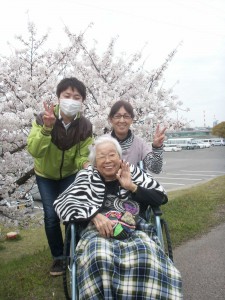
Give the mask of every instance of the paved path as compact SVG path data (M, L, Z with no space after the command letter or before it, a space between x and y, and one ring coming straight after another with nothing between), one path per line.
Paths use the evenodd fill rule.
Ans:
M174 250L174 260L175 264L182 274L184 291L184 300L225 300L225 224L223 224L213 229L207 234L198 239L187 242Z

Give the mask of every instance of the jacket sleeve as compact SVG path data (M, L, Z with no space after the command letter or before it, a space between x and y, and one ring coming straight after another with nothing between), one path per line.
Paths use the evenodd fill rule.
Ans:
M146 172L147 171L142 170L138 167L133 166L135 165L130 165L131 174L132 180L138 187L137 191L133 195L134 200L138 202L146 205L157 206L167 203L168 199L167 194L165 190L161 184L156 180L153 178L151 174Z
M153 189L149 189L139 186L138 187L137 192L134 194L133 199L139 203L152 206L155 207L159 206L168 202L168 200L167 195L159 191L157 191Z
M49 129L44 126L38 125L35 120L32 124L32 128L29 134L27 141L27 149L30 154L35 158L39 158L44 157L51 142L51 129Z
M89 137L82 141L81 141L77 147L77 153L76 151L75 161L76 169L80 170L84 168L83 167L84 163L88 162L89 148L93 143L94 140L93 137Z
M162 171L163 161L163 147L157 148L152 147L152 152L149 152L145 157L143 161L145 169L147 169L151 172L156 173L154 174L158 174Z

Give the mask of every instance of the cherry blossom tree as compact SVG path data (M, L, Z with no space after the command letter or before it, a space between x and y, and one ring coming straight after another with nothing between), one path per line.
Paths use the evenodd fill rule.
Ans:
M32 159L28 154L26 150L26 140L33 120L36 114L42 110L43 100L51 101L55 101L55 91L59 78L64 76L65 70L70 59L70 47L73 47L73 59L79 51L75 44L67 48L52 50L44 50L44 45L48 38L48 34L38 37L34 23L28 23L28 38L24 39L21 35L16 37L22 48L13 49L13 52L9 57L0 57L0 126L1 130L0 135L0 141L1 145L0 150L0 166L1 170L0 177L2 197L8 197L12 196L17 198L24 197L23 193L15 191L17 186L24 183L33 174L32 163Z
M115 55L115 50L117 38L112 38L104 53L99 55L95 43L90 48L85 40L85 32L78 34L71 33L66 27L64 32L68 38L68 46L55 49L45 50L45 43L48 38L48 34L38 37L35 25L28 22L28 38L24 40L22 36L15 37L22 47L16 48L10 56L0 58L0 144L0 166L1 170L0 179L2 197L15 198L23 197L32 184L31 176L33 175L32 160L26 150L26 142L29 131L36 114L42 110L43 100L57 102L55 94L56 85L64 77L75 76L84 82L87 87L88 94L85 102L84 113L91 121L94 127L94 133L98 135L102 134L107 123L107 118L111 105L116 101L121 99L129 101L134 107L136 116L133 127L136 133L146 138L150 143L157 122L170 127L177 122L169 117L170 113L177 110L183 103L173 94L173 90L164 88L164 73L176 53L177 49L173 50L159 67L154 70L145 69L142 51L129 56L125 54ZM23 189L23 194L17 190L18 186L25 183L27 187Z
M170 118L169 114L177 109L183 103L173 93L173 89L166 89L162 86L164 81L163 74L176 53L177 49L173 50L168 56L163 64L156 69L149 71L144 68L142 51L127 57L125 53L115 57L115 49L117 38L112 38L105 52L100 56L97 52L95 44L90 50L87 46L84 39L79 38L66 29L66 33L72 44L78 43L81 50L80 55L71 61L70 71L73 70L86 85L88 90L88 95L85 108L85 115L90 118L94 126L94 130L97 135L102 134L106 124L108 114L113 103L118 100L125 100L130 102L134 106L136 116L133 127L137 134L144 136L150 143L156 124L160 123L172 128L176 121Z

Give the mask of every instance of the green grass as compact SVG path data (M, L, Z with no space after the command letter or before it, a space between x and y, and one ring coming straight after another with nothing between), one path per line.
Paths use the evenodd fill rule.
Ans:
M15 258L19 258L22 256L20 255L28 254L32 254L37 251L42 250L48 247L48 246L44 231L44 226L38 226L40 227L26 229L10 228L1 227L1 236L3 237L0 241L0 258L4 257L4 262L7 262ZM19 238L10 240L4 239L4 237L9 231L14 231L19 232ZM1 247L4 248L2 252Z
M4 264L4 263L0 265L1 271L1 278L0 299L3 300L11 299L18 300L28 300L54 299L61 300L65 299L62 286L62 277L58 277L54 278L49 275L49 267L51 263L51 258L48 250L44 250L35 252L31 255L23 255L19 258L13 259L9 262Z
M193 187L189 189L172 192L169 193L169 203L162 207L164 217L168 223L172 240L173 248L192 238L195 238L205 233L215 226L225 221L225 176L221 176L204 184Z
M49 275L49 268L51 264L51 257L48 249L43 227L39 227L19 231L20 239L14 241L10 241L3 238L0 241L0 274L1 278L0 291L0 300L61 300L65 299L63 291L62 281L62 277L58 277L54 278ZM169 193L169 203L162 207L163 217L168 221L172 238L173 248L192 238L196 238L210 230L213 227L225 221L225 176L221 176L204 184L185 190L181 190ZM1 236L4 236L10 230L1 226Z
M54 278L49 275L49 271L52 261L49 249L48 248L43 226L35 228L27 229L19 229L19 238L17 239L8 240L3 238L0 241L0 274L1 279L0 290L0 300L39 300L50 299L61 300L65 299L62 284L62 278L61 276ZM1 227L1 235L4 236L7 232L17 230L11 228L9 229Z

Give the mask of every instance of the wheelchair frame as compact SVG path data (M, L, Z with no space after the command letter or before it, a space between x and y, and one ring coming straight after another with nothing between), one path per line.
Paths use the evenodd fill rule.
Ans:
M69 223L66 232L64 243L64 250L63 257L64 255L63 266L63 281L64 293L67 300L75 300L79 299L78 296L77 286L76 279L76 247L73 245L77 245L79 238L78 229L78 225L74 223ZM155 226L157 235L161 244L161 247L170 259L173 261L173 257L172 246L167 222L162 218L162 212L159 207L152 208L148 207L146 214L146 219L150 222Z
M168 223L160 216L162 216L162 212L159 206L155 207L148 206L145 219L150 223L151 223L155 226L157 235L161 244L161 247L168 257L173 261L173 256L171 239L170 236ZM139 161L139 166L141 170L144 170L144 166L143 161Z
M75 223L69 223L66 232L64 241L63 260L63 282L64 292L66 299L70 300L74 300L78 299L78 295L76 281L76 256L75 252L77 243L78 241L77 236L77 232Z
M67 300L75 300L79 299L78 294L76 279L76 247L73 246L78 244L77 243L79 239L79 229L77 224L73 223L69 223L66 232L64 243L64 250L63 254L64 258L63 263L63 281L64 293ZM155 226L156 232L157 235L161 244L161 247L168 257L173 261L173 256L172 245L170 236L169 229L167 222L162 218L162 212L159 206L155 207L148 206L146 213L146 221L147 221ZM142 160L139 164L140 168L143 169L143 163Z

